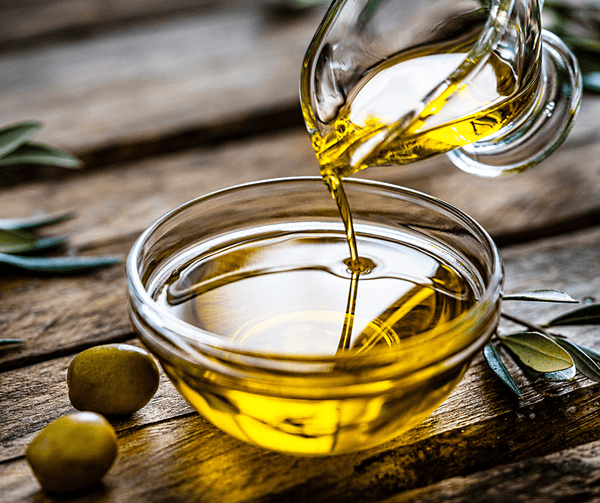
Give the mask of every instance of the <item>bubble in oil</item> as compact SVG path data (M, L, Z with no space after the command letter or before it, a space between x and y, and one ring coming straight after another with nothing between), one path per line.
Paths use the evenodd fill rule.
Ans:
M384 240L362 238L360 242L361 255L355 263L348 260L347 245L343 235L301 234L291 236L266 238L197 257L169 280L157 299L171 314L192 325L224 339L238 343L247 350L292 355L336 355L344 327L350 325L348 349L359 352L369 351L376 347L390 347L401 344L402 339L427 331L459 315L474 304L473 289L459 273L433 256L417 249ZM348 310L349 298L354 286L355 306L353 312Z

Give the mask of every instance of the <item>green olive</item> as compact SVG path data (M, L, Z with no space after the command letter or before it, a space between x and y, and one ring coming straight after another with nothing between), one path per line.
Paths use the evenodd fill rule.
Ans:
M100 480L113 463L117 453L117 437L111 424L101 415L90 412L78 412L59 418L44 428L29 445L26 452L26 459L42 487L50 492L68 492L84 488Z
M146 351L137 347L125 344L108 344L87 349L75 357L69 365L67 377L70 401L77 410L91 411L108 416L131 414L145 406L156 392L159 382L159 372L153 357Z

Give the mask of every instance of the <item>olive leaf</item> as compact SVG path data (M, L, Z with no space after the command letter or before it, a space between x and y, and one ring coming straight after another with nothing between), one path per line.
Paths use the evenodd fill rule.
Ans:
M18 230L0 229L0 253L11 254L18 254L29 253L33 251L44 250L52 248L56 248L63 245L67 242L67 238L63 236L55 237L39 238L28 232Z
M99 268L112 266L121 262L122 258L118 256L86 257L52 257L48 258L34 257L27 257L0 253L0 263L21 269L38 272L55 273L71 273L87 271Z
M301 9L310 7L322 4L329 0L294 0L290 3L296 8Z
M576 54L582 76L582 83L585 89L596 93L600 93L600 66L599 62L600 54L600 43L597 41L592 41L585 39L567 38L567 40L563 39L567 44Z
M67 243L67 236L58 236L39 238L28 230L55 224L73 217L73 212L20 219L12 219L0 220L0 264L6 265L26 270L44 273L74 273L92 270L117 264L123 260L120 256L83 257L40 257L24 256L35 251L46 250L62 246ZM4 226L13 228L2 228Z
M16 150L12 152L8 155L0 159L0 166L15 164L37 164L49 166L54 166L68 168L74 168L79 167L80 163L75 157L63 151L49 147L45 145L34 143L28 143L21 146Z
M28 342L24 339L20 339L8 338L6 339L0 339L0 346L22 344Z
M530 373L533 376L544 379L550 382L559 382L568 381L572 380L575 376L577 371L576 365L574 364L567 369L562 370L553 372L547 372L543 373L537 372L530 368L526 368L526 372Z
M579 345L578 344L579 349L580 349L594 360L595 362L600 364L600 353L597 352L589 348Z
M34 121L27 121L0 129L0 158L4 157L16 150L23 145L28 142L31 137L42 127L41 123Z
M36 257L23 255L36 251L59 247L66 243L67 237L53 237L39 238L29 230L56 224L73 217L73 212L58 214L16 219L0 219L0 264L36 272L57 273L73 273L91 270L116 264L122 261L121 256L83 257ZM80 162L69 153L41 144L31 142L30 138L42 127L41 123L33 120L0 128L0 166L19 164L38 164L69 168L79 167ZM0 344L16 343L5 338Z
M31 230L53 225L69 220L75 217L75 212L67 212L65 213L60 213L45 215L22 218L18 218L8 219L10 218L0 219L0 229Z
M550 327L565 326L595 325L600 324L600 304L589 304L554 318L542 326L545 328Z
M60 247L65 245L68 241L68 236L54 236L56 237L39 238L35 243L34 249L30 251L35 251L46 250Z
M500 379L517 397L522 398L523 397L517 385L505 365L501 359L492 343L488 343L483 350L484 357L490 368Z
M600 72L585 72L582 77L582 82L585 88L592 91L596 93L600 93Z
M577 303L579 302L564 292L557 290L551 290L543 289L529 292L510 294L503 294L502 299L505 300L515 300L530 301L545 302L568 303Z
M545 1L544 6L544 11L550 22L545 27L557 35L566 43L576 56L581 70L583 84L586 90L600 93L600 10L597 5L592 2L587 5L583 4L575 7L560 1Z
M539 332L525 331L500 336L500 340L521 363L539 373L550 373L569 369L574 366L574 362L569 353L549 337Z
M10 254L27 252L35 249L35 245L37 240L36 236L28 232L17 230L0 229L0 253L10 253Z
M572 357L578 370L586 377L596 382L600 382L600 367L591 356L587 354L583 348L565 339L560 339L555 341L564 348Z

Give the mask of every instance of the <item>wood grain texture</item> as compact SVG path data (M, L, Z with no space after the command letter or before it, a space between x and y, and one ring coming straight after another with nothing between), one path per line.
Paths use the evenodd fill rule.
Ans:
M167 136L174 143L190 143L189 135L194 141L203 142L203 135L210 137L211 129L224 124L235 131L235 125L251 122L256 113L268 115L283 108L294 110L299 124L301 119L298 111L298 86L302 57L320 20L320 14L311 14L294 19L277 19L267 16L260 8L240 8L195 14L121 31L30 50L7 53L0 56L0 116L5 124L33 118L48 124L38 139L72 151L92 163L89 153L109 149L112 160L142 156L139 148L152 150Z
M523 461L484 471L465 477L456 477L425 488L409 491L385 500L385 503L432 503L442 501L452 503L468 502L473 503L502 503L509 501L541 503L591 502L600 500L600 441L587 444L555 453L544 457L536 457Z
M152 159L96 171L77 173L70 177L52 182L40 181L0 190L0 210L6 218L53 211L76 210L78 217L56 228L56 232L70 234L74 246L81 247L138 234L159 217L183 203L207 193L232 185L267 178L300 175L318 175L318 169L306 132L299 131L295 133L284 133L224 145L219 148L198 149L176 155L156 157Z
M298 458L265 451L240 442L221 433L197 416L189 416L136 429L123 430L120 434L120 454L117 462L105 478L105 491L87 492L78 501L203 501L226 502L250 501L275 502L310 501L379 501L404 490L427 485L448 477L462 475L566 447L597 440L597 386L593 389L570 393L556 399L545 399L540 405L518 408L489 420L481 420L437 434L430 432L424 439L415 440L410 433L380 447L360 453L326 458ZM0 464L1 485L7 502L20 501L53 501L40 491L23 458ZM563 398L570 401L566 411L560 407ZM538 428L537 435L531 435L532 428ZM461 405L472 405L462 398ZM548 434L539 434L540 428Z
M11 338L15 334L28 341L24 348L16 347L3 350L0 354L0 369L12 368L27 365L39 360L57 357L101 343L124 340L132 338L132 330L128 317L124 265L119 265L90 274L59 277L6 274L6 269L0 279L1 291L0 329L4 338ZM115 253L125 254L131 242L117 247L108 247L97 249L96 254Z
M114 0L108 2L101 0L22 0L15 2L9 0L0 2L0 51L4 52L33 47L46 46L52 43L96 36L103 33L113 33L145 24L152 24L169 19L181 18L186 16L233 10L249 9L268 16L276 16L287 13L297 15L306 14L307 8L288 9L282 12L282 8L291 3L284 0Z
M110 2L99 0L21 0L17 2L0 2L0 42L6 47L23 46L25 41L30 43L34 40L53 35L57 37L61 34L67 38L74 30L96 29L100 25L140 19L177 12L209 6L215 0L165 0L161 1L149 0L114 0Z

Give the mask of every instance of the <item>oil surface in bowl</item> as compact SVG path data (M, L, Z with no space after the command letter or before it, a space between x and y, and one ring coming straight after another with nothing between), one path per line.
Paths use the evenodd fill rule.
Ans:
M170 280L159 296L159 301L175 316L188 323L224 338L240 343L246 351L302 356L322 355L333 356L337 351L345 319L350 317L348 305L354 303L354 313L349 347L356 351L364 351L373 344L400 345L401 339L430 330L455 318L474 304L474 290L461 274L439 258L421 249L371 237L360 240L362 270L358 274L348 267L347 244L342 234L300 232L289 235L265 236L194 259Z
M301 229L258 230L255 237L230 237L227 245L204 243L195 250L186 250L186 256L192 258L179 265L167 264L177 271L162 285L155 288L157 302L179 319L229 341L236 341L244 351L291 356L333 356L345 349L358 353L370 351L372 347L402 349L403 339L435 328L455 318L475 304L475 294L471 283L455 263L432 244L412 237L406 242L365 229L358 233L361 271L348 267L348 245L343 230L303 224ZM276 385L266 391L231 388L231 379L209 371L196 381L178 375L179 369L165 368L183 395L201 412L219 427L243 440L276 450L295 453L322 454L345 451L376 444L419 422L449 394L464 371L465 363L430 382L415 383L413 388L391 390L382 394L358 392L334 399L303 399L280 396ZM318 364L308 368L310 374L334 372L334 365ZM423 344L423 356L431 350L431 345ZM343 338L347 338L346 347L341 349Z

